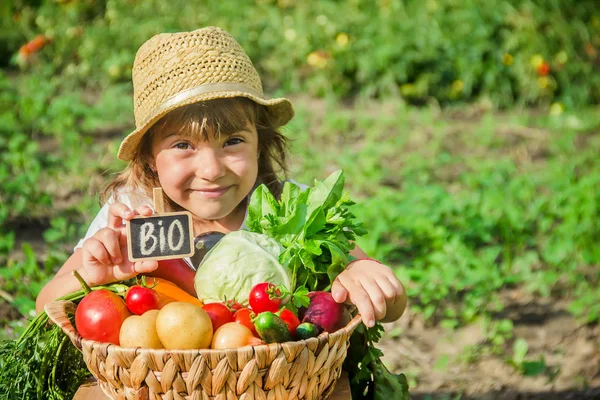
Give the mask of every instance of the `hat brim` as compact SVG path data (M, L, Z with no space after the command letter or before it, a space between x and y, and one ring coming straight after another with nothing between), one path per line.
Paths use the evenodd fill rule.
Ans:
M283 126L289 122L295 114L291 102L285 98L263 99L241 91L219 91L221 92L203 93L189 97L182 101L162 109L124 138L119 148L118 155L119 160L128 161L133 159L139 147L141 140L150 127L171 111L184 106L200 102L218 99L241 97L247 98L261 105L265 106L271 116L276 128Z

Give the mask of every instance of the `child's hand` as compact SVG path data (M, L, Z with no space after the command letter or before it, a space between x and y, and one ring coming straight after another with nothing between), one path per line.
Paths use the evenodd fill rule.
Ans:
M87 282L93 286L100 285L131 278L141 273L148 273L158 268L158 262L154 260L141 261L134 263L128 260L127 243L127 236L124 221L130 220L137 215L149 216L154 213L149 206L142 206L133 211L123 203L114 203L109 207L107 227L100 230L93 236L85 241L82 247L82 267L79 271Z
M406 308L407 300L404 288L390 268L373 260L359 260L352 263L337 277L332 286L331 292L335 301L341 303L347 300L355 304L366 326L372 327L376 320L395 321L400 317Z

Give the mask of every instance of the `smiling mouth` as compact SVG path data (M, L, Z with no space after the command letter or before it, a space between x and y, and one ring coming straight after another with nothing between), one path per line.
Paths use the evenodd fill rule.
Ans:
M229 190L232 186L229 186L220 188L202 189L192 189L192 192L197 193L205 197L212 198L218 197L220 196Z
M210 189L193 189L194 191L203 192L220 192L224 191L230 187L231 186L227 186L227 187L214 188Z

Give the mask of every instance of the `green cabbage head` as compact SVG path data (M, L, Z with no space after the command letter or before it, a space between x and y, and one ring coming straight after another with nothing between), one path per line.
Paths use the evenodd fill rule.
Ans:
M206 303L232 299L246 305L250 291L254 285L263 282L269 282L289 288L291 280L291 273L279 263L278 258L284 249L277 241L265 235L246 231L234 231L225 235L206 255L198 267L195 277L195 287L198 298Z

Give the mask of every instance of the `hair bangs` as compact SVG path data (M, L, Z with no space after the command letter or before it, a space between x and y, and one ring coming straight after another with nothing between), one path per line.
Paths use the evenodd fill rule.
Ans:
M248 99L242 98L235 98L231 99L218 99L184 106L170 112L152 127L152 132L165 131L174 132L183 137L198 140L208 141L210 137L220 140L228 137L255 124L257 119L257 112L255 103Z

